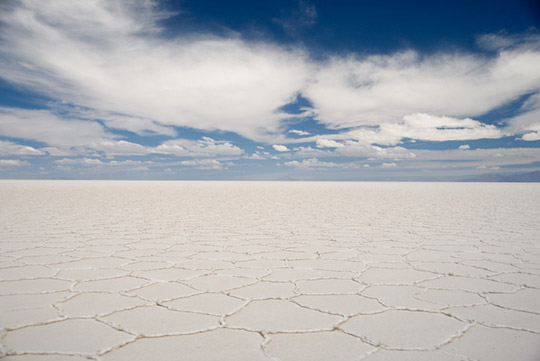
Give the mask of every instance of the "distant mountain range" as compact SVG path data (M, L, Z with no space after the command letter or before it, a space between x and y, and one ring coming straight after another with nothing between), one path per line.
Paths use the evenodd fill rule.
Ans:
M540 182L540 170L531 172L501 175L499 174L485 174L475 177L459 180L462 182Z

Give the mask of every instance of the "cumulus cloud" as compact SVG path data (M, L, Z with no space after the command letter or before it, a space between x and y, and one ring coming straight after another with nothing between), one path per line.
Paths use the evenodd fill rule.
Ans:
M287 146L281 145L272 145L272 146L276 151L281 152L285 152L289 151L289 148L285 147Z
M154 153L172 154L179 156L189 156L193 157L208 156L238 156L244 154L244 151L240 148L227 141L217 141L208 137L204 137L197 141L185 139L176 139L167 141L158 146L153 149Z
M471 149L469 148L471 147L467 144L463 144L465 145L460 145L458 148L458 149L463 150Z
M519 139L527 141L533 141L540 140L540 132L531 132L525 134L520 138Z

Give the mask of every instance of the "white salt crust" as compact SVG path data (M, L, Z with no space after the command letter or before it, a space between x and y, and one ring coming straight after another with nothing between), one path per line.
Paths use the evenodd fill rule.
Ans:
M280 360L285 361L318 360L396 360L538 361L540 355L540 184L419 183L186 182L61 181L0 181L0 359L7 360L117 361L122 360Z

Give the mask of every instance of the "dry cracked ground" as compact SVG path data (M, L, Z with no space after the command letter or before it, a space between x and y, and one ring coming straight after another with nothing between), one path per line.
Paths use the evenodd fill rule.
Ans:
M306 360L431 361L436 360L539 361L540 353L540 184L384 183L144 182L40 181L0 181L0 297L1 359L7 361L154 360L268 360L299 361Z

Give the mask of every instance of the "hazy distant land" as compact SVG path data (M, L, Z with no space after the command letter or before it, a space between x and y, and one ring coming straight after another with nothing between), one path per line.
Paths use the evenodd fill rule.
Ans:
M485 174L478 176L462 180L462 181L475 182L540 182L540 170L535 171L523 173L507 174Z

